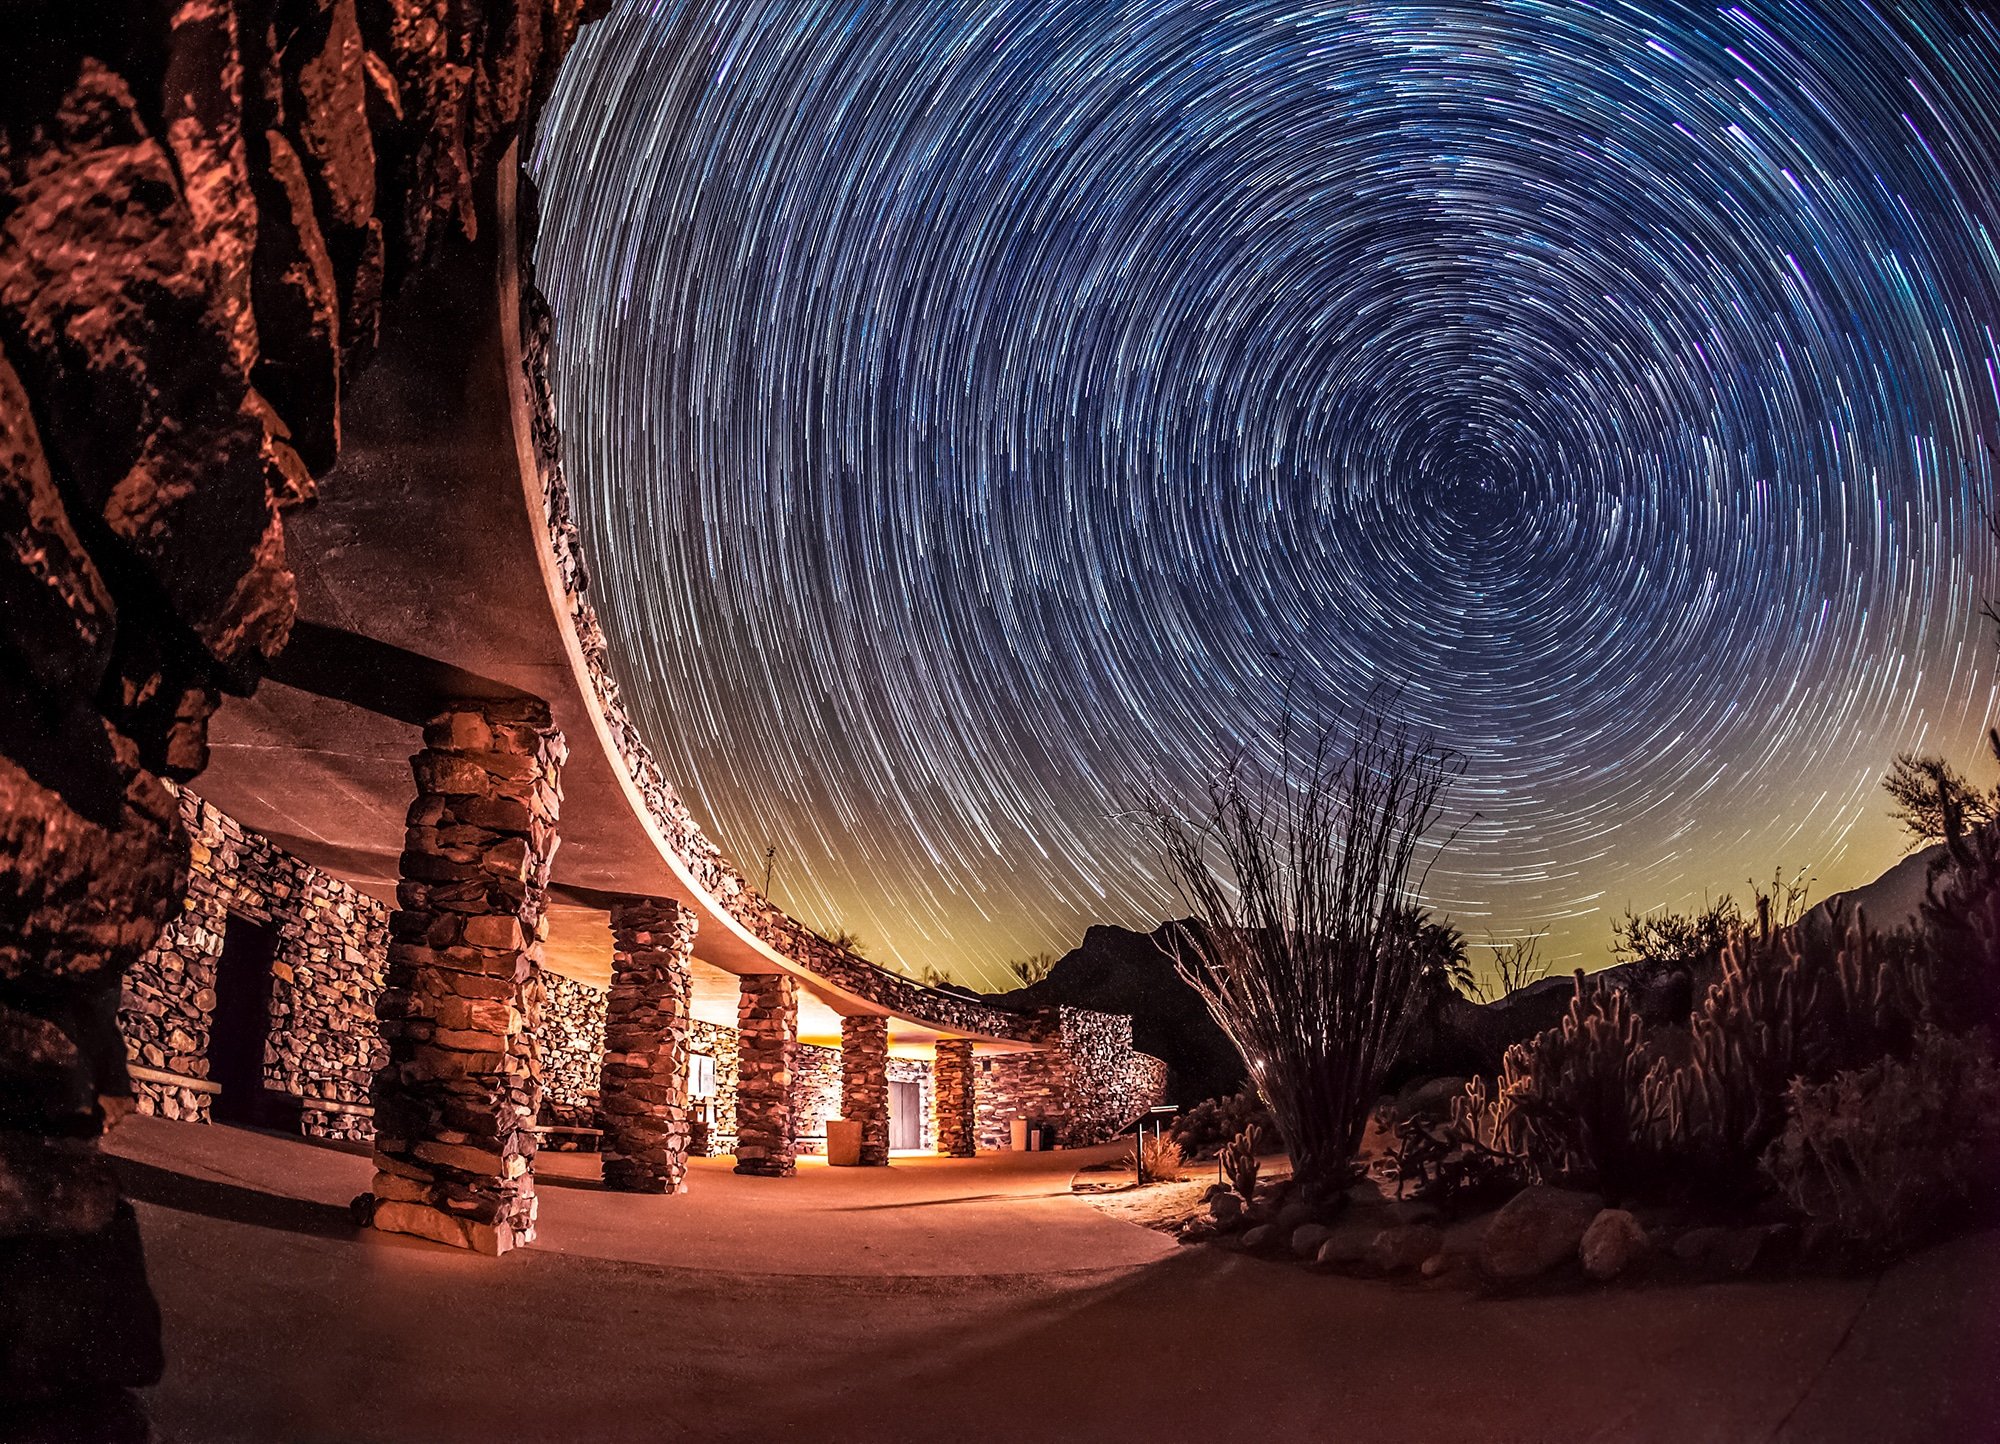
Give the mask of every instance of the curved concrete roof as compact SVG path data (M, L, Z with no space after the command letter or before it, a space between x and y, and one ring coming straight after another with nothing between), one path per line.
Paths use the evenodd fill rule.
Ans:
M1020 1048L1046 1041L1048 1023L915 983L827 942L761 898L699 830L621 714L590 606L575 587L574 544L534 333L523 336L524 277L516 243L514 162L507 161L491 211L501 222L477 242L462 242L403 290L374 360L343 398L343 451L315 506L291 517L287 540L299 585L300 627L256 695L228 703L211 728L213 758L197 789L218 806L288 849L379 897L393 898L420 724L454 697L531 694L546 701L568 741L560 842L553 865L548 966L592 982L609 978L607 907L619 894L674 898L697 913L697 1016L734 1020L733 974L788 971L803 983L801 1036L837 1032L836 1014L889 1014L898 1043L960 1035Z

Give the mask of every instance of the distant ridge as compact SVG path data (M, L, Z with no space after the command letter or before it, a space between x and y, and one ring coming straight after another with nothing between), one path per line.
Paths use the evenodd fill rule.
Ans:
M1807 913L1808 918L1826 918L1835 904L1844 901L1861 909L1870 928L1886 933L1917 924L1921 904L1925 896L1932 866L1945 852L1941 842L1922 849L1903 858L1872 882L1825 899Z

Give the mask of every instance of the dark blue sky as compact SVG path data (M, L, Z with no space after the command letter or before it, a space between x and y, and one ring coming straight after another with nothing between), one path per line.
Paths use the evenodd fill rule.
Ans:
M750 873L777 846L776 897L811 922L858 930L880 957L996 982L1004 958L1073 944L1088 921L1146 922L1170 908L1144 842L1116 815L1149 789L1180 799L1229 755L1272 756L1286 688L1306 718L1346 715L1383 693L1467 756L1459 843L1431 875L1433 899L1475 937L1550 926L1562 965L1600 962L1610 915L1734 889L1782 864L1837 887L1873 874L1898 851L1875 785L1897 750L1930 746L1966 756L1994 701L1993 650L1976 617L1995 570L1977 518L2000 435L2000 32L1952 7L1591 5L967 4L627 3L584 36L542 126L542 279L558 313L558 396L599 604L637 717L698 817Z

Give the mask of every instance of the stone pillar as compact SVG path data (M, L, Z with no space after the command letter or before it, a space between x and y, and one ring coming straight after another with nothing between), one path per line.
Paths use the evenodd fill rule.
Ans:
M689 965L698 921L692 911L670 900L634 899L614 905L611 913L614 947L612 979L608 996L599 1110L604 1135L603 1176L607 1188L628 1192L675 1193L683 1191L689 1140L689 1037L691 982Z
M841 1027L842 1075L842 1117L861 1124L860 1163L866 1167L888 1164L889 1121L888 1112L888 1018L877 1015L844 1016Z
M935 1044L934 1074L937 1150L940 1154L956 1157L973 1157L976 1152L976 1118L973 1043L970 1039L943 1038Z
M787 1178L795 1172L791 1078L797 1026L796 982L789 974L747 974L740 977L736 1173Z
M411 760L418 794L409 811L385 985L376 1005L389 1057L372 1084L376 1131L373 1225L495 1255L533 1241L537 1206L532 1172L540 1088L539 1025L544 896L557 837L564 741L539 700L465 702L434 717L424 732L426 747Z

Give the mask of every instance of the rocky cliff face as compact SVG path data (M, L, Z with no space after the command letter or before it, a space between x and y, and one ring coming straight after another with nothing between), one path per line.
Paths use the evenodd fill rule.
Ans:
M1243 1085L1246 1075L1242 1060L1194 990L1179 977L1169 948L1171 936L1182 924L1169 923L1149 934L1109 925L1091 926L1081 945L1057 961L1044 981L988 1000L1000 1006L1024 1011L1056 1004L1132 1017L1132 1048L1166 1062L1165 1099L1184 1104L1234 1092Z
M158 1331L130 1213L94 1143L107 1107L130 1095L114 1021L121 971L153 942L184 888L185 842L169 782L194 777L206 762L206 724L224 692L246 691L286 639L296 605L283 514L308 500L339 452L341 387L368 356L385 306L437 250L481 227L494 174L590 8L583 0L188 0L80 5L71 0L24 0L0 21L0 755L0 1278L0 1403L43 1411L52 1437L108 1437L142 1428L121 1389L158 1375Z

